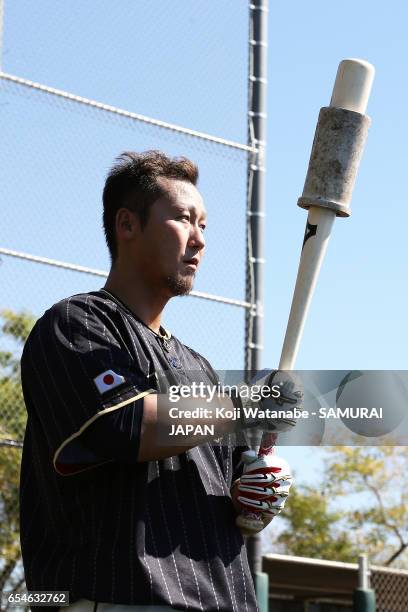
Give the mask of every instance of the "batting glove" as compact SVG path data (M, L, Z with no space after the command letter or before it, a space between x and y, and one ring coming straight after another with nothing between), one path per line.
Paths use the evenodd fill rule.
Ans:
M235 483L238 488L238 494L236 498L239 504L247 511L261 513L263 518L267 524L271 519L282 511L286 502L293 479L289 465L286 460L273 454L255 457L253 462L245 465L243 474L239 480ZM247 451L244 454L252 453L254 451Z
M258 427L263 430L277 433L291 429L297 423L294 415L295 409L300 412L303 408L304 393L300 382L293 372L277 370L273 370L266 373L262 372L250 382L247 395L243 394L243 385L240 392L241 423L242 427ZM282 416L276 416L279 411Z

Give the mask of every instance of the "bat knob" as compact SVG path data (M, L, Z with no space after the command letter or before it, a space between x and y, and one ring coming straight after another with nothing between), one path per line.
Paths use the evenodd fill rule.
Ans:
M242 460L244 464L250 464L254 462L258 459L258 457L257 453L253 450L250 450L242 452L241 456L241 460Z
M264 524L262 520L262 514L249 513L245 515L242 514L238 516L236 520L236 524L239 528L243 536L251 536L256 534L260 532L264 528Z

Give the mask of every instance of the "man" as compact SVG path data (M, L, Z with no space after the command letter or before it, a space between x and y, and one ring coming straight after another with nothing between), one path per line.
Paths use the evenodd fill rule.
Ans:
M268 484L260 492L247 481L240 491L240 455L247 448L234 439L239 429L255 423L222 420L211 444L200 436L158 440L158 429L168 425L167 388L199 382L215 386L217 377L206 359L182 344L161 326L162 311L171 296L189 294L204 252L205 206L197 188L198 168L187 159L171 159L156 150L142 154L124 153L109 173L103 193L103 223L112 266L104 289L70 297L52 306L36 324L24 348L21 365L23 389L28 415L21 470L21 542L27 590L70 591L71 610L154 610L253 611L257 609L243 538L234 521L242 503L250 508L261 502L271 517L282 509L290 484L290 474L284 463L259 469ZM217 405L235 409L230 397L217 397ZM194 401L180 398L177 407L193 408Z

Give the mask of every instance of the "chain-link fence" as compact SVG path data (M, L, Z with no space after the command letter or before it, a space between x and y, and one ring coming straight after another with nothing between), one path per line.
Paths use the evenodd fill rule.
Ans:
M5 8L0 85L0 110L2 118L0 145L0 200L3 204L0 231L0 589L13 590L25 586L20 557L18 507L19 470L26 415L19 378L19 362L22 346L35 320L52 304L68 295L102 288L109 268L108 252L103 240L101 195L105 176L115 157L124 150L160 149L171 155L186 155L198 164L200 171L199 187L208 210L207 253L192 296L174 299L166 309L163 324L183 342L205 355L217 369L239 369L243 367L245 322L245 277L247 206L247 159L252 147L246 146L247 65L248 45L248 2L228 1L223 7L185 2L176 3L124 2L119 8L110 0L71 3L65 7L45 0L40 0L28 8L19 2L0 2L0 15Z
M270 554L263 557L263 571L269 575L270 610L274 612L363 612L406 612L408 608L408 570L397 569L373 565L368 569L365 581L362 576L363 565L355 563L349 563L296 556ZM375 593L375 610L372 589Z
M374 590L376 595L376 612L406 612L408 609L408 570L402 570L373 566L371 569L371 586Z

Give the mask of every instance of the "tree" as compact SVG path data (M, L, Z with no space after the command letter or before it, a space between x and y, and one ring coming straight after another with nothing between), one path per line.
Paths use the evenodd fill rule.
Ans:
M406 476L408 472L408 456L405 447L392 446L374 447L351 447L343 446L332 448L326 474L328 492L338 498L354 495L354 500L350 500L350 507L345 516L374 561L389 566L397 561L400 566L406 565L408 561L408 484Z
M275 540L285 552L293 555L344 561L349 562L354 562L358 554L347 532L342 527L343 513L330 510L327 498L320 492L308 486L298 487L292 487L290 497L281 516L286 524L284 529Z
M2 344L0 352L0 561L0 591L6 587L15 590L24 583L24 578L21 574L21 555L19 539L19 479L21 455L21 443L25 428L26 414L20 382L20 373L19 360L22 346L34 324L35 318L28 312L15 313L9 310L2 310L0 314L2 319L1 332ZM17 578L13 581L15 570L19 570Z
M408 563L408 483L406 477L408 470L408 455L404 447L358 447L338 446L325 449L326 470L316 489L309 486L298 486L290 496L282 516L284 528L274 541L285 553L348 562L356 562L359 554L367 553L373 563L406 567Z

